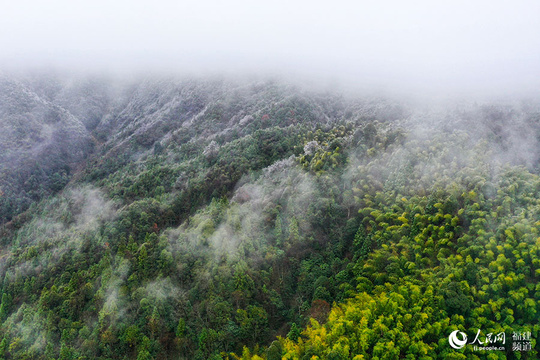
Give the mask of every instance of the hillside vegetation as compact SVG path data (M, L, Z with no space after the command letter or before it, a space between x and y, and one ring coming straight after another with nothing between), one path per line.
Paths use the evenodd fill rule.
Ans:
M463 105L421 111L399 102L375 98L354 98L332 93L312 91L276 81L247 82L205 79L116 82L109 79L27 78L0 81L0 359L436 359L473 359L538 358L537 339L540 334L540 110L528 102ZM458 329L473 338L479 328L483 335L506 333L505 351L476 351L470 344L458 350L449 347L448 335ZM512 350L512 332L531 332L532 349L520 352Z

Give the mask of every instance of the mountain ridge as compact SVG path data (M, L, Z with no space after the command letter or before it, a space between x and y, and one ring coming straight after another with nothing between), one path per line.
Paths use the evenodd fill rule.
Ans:
M531 331L534 338L540 329L535 325L539 250L537 240L540 190L537 163L540 142L537 107L494 103L426 113L392 100L357 99L273 81L241 82L218 80L155 79L126 82L102 95L103 82L33 80L43 98L72 103L65 106L86 117L78 126L93 144L55 189L32 201L24 211L9 210L11 218L1 226L0 284L0 355L5 358L119 359L132 358L241 359L330 358L470 357L491 358L468 347L456 352L444 341L454 326L465 332L476 326L488 331ZM379 322L365 311L379 314L389 329L374 337ZM420 311L427 333L409 322ZM363 339L361 343L339 330L354 323L351 334ZM60 150L71 139L58 137ZM397 311L376 305L382 299ZM496 356L512 356L510 347ZM536 350L521 356L536 357ZM17 191L6 194L17 200ZM494 310L491 299L501 306ZM415 305L402 299L414 298Z

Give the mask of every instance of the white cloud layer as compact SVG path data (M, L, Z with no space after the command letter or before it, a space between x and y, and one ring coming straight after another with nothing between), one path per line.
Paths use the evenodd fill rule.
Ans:
M111 0L74 1L0 0L0 63L4 68L53 66L80 69L123 71L145 70L189 72L274 72L296 74L390 88L441 90L473 88L477 90L509 89L513 91L534 90L540 85L540 2L534 0L496 1L401 1L393 0L371 1L241 1L189 0L185 1Z

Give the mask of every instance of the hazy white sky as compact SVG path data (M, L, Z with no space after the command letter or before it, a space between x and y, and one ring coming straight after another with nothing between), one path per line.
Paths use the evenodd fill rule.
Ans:
M540 0L398 1L292 1L243 1L97 0L0 0L0 63L2 67L26 66L35 67L50 66L88 69L176 71L281 71L389 86L451 88L455 87L500 88L538 88L540 84Z

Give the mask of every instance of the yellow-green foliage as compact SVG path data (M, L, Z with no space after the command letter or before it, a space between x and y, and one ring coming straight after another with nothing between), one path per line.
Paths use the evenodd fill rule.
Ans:
M449 156L445 149L451 142L460 143L459 137L439 138L428 141L434 149L412 146L408 151L425 161L410 171L407 180L402 173L385 172L395 155L407 166L400 149L359 165L352 189L357 203L361 205L359 212L361 222L352 244L356 260L353 269L356 279L356 291L349 291L350 298L341 304L334 304L325 325L312 320L299 339L280 338L283 359L505 359L509 356L531 359L538 357L537 339L540 334L540 288L538 284L540 277L540 177L523 168L501 167L496 177L491 174L485 158L477 154L483 145L469 150L468 159L470 166L444 166L442 159ZM505 332L506 338L505 351L476 351L469 345L459 350L451 349L447 337L456 328L470 335L472 341L479 328L484 335ZM532 351L512 352L512 333L531 331Z

